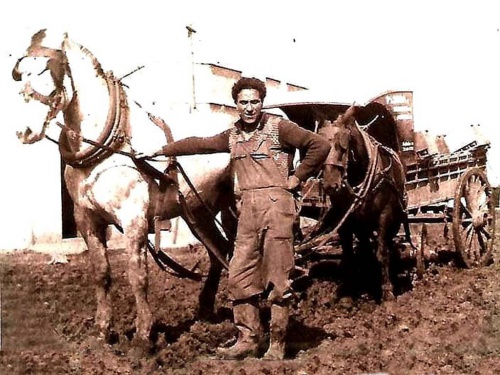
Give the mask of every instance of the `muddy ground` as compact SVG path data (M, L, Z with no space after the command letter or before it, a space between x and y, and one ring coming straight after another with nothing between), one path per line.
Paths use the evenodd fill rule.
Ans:
M473 269L460 269L454 265L449 252L436 263L428 264L423 279L417 280L412 262L400 264L397 301L386 304L377 303L376 278L365 268L358 269L360 283L352 301L337 298L343 275L335 259L309 267L312 277L298 281L296 287L298 298L293 307L287 340L288 346L285 360L277 362L250 359L239 361L222 361L214 358L215 348L231 339L235 333L231 320L231 311L226 295L226 278L224 274L217 300L217 316L213 321L203 322L196 319L197 299L202 283L170 276L151 263L150 303L155 314L157 339L155 351L147 355L140 355L131 344L135 308L126 277L127 260L123 250L112 250L110 258L114 280L111 296L115 302L115 342L111 345L97 339L93 327L95 301L89 262L85 253L68 256L69 263L51 264L49 255L25 251L0 254L2 290L2 350L0 356L0 374L266 374L359 374L383 372L389 374L500 374L500 264L498 250L491 266ZM191 264L201 258L201 270L207 267L206 253L200 246L176 251L176 256ZM263 319L269 316L264 308Z

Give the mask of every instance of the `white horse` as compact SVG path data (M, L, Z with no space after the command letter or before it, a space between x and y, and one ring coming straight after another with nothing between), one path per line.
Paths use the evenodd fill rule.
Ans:
M41 30L33 36L25 55L19 59L12 72L14 80L22 82L22 94L27 104L35 103L46 110L40 122L17 132L19 139L28 144L45 139L48 125L56 123L62 128L59 139L59 150L66 165L64 177L70 195L74 203L75 223L86 243L95 278L97 301L96 324L103 336L108 337L112 326L112 305L109 295L111 280L110 267L107 255L106 230L109 225L114 225L123 231L129 260L128 276L135 298L137 308L135 341L147 342L150 337L153 320L147 297L148 281L148 263L147 258L148 230L152 227L154 218L167 219L181 215L190 223L194 233L209 249L211 267L199 299L199 317L203 318L213 312L216 294L225 257L230 249L229 243L219 230L212 215L231 205L232 193L228 156L224 154L200 159L186 157L181 165L194 186L198 194L180 177L178 187L169 179L155 178L143 170L148 164L137 165L137 160L126 156L134 153L134 145L141 135L148 135L149 147L157 149L168 141L169 129L160 119L153 123L150 115L136 103L129 103L125 87L109 72L104 72L99 62L87 49L68 38L67 34L60 37L55 48L48 46L47 30ZM167 161L156 167L162 171L167 165ZM57 118L62 116L63 120L59 123ZM176 134L175 126L171 131Z

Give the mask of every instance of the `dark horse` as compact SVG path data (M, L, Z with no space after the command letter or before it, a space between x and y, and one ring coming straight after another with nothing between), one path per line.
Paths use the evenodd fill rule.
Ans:
M393 288L390 278L390 250L393 245L393 240L406 217L405 171L397 152L381 144L357 125L355 118L357 109L352 105L344 114L340 114L334 122L326 120L318 132L332 142L332 149L325 163L323 181L324 188L330 197L332 204L326 223L336 223L343 252L343 260L348 272L352 266L354 250L354 235L359 242L359 247L363 248L374 242L376 247L375 254L380 265L382 300L394 300Z

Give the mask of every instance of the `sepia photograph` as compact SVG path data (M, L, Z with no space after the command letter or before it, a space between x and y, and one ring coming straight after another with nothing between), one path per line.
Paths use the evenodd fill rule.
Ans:
M500 238L500 146L496 139L500 122L500 15L494 1L480 0L474 2L369 0L288 2L282 1L120 1L5 0L0 7L0 99L2 103L0 218L0 374L268 375L491 375L500 373Z

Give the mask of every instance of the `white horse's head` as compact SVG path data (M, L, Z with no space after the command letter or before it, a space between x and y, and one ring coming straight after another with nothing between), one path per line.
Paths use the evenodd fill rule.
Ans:
M31 106L19 114L23 119L22 127L16 132L19 139L24 143L34 143L44 138L48 125L63 108L67 101L65 89L66 66L65 57L62 47L65 35L59 34L57 43L54 37L50 38L46 30L41 30L32 36L31 42L24 55L19 58L12 72L12 78L20 83L20 94L27 105Z

